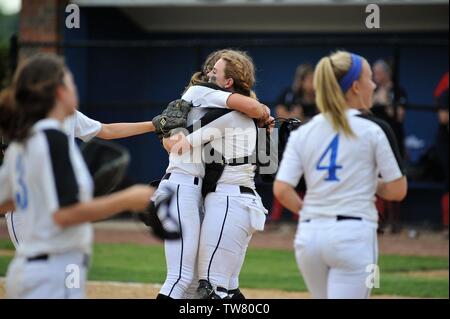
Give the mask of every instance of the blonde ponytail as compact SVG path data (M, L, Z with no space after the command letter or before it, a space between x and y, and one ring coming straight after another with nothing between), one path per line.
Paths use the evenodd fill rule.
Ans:
M258 100L256 93L252 90L251 89L248 96L253 99Z
M347 104L344 94L338 82L350 68L351 64L351 57L348 52L338 51L331 56L322 58L317 65L314 74L314 85L316 92L316 104L323 115L331 122L333 129L337 132L341 131L348 136L355 136L350 126L346 115L346 111L349 107Z

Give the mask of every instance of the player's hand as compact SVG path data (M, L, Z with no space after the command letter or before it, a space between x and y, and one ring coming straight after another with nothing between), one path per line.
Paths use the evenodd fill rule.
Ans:
M262 128L266 128L269 132L273 132L272 131L275 126L275 122L273 117L271 116L270 116L266 119L262 119L258 120L258 127Z
M145 210L148 206L151 200L151 198L156 188L150 186L144 185L136 185L130 187L126 189L124 194L127 205L130 210L134 212L141 212Z
M163 138L163 146L168 153L174 153L180 155L184 154L185 153L191 149L191 146L186 138L186 137L183 132L179 132L174 134L167 138Z
M271 134L272 132L275 127L275 121L274 117L270 116L266 122L265 121L265 125L267 129Z
M270 117L270 115L271 111L269 107L263 104L261 104L261 109L262 107L263 115L257 120L263 122L267 121Z

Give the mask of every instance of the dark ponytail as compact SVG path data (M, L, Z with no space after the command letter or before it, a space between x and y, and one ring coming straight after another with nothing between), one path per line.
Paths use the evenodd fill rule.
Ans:
M46 117L53 108L56 101L56 91L59 85L63 85L64 74L66 69L63 59L55 55L49 54L37 54L26 61L19 67L14 76L12 85L1 93L0 98L0 130L3 136L10 140L17 140L22 141L28 137L31 127L38 121Z
M13 95L13 91L11 87L9 87L0 92L0 136L10 139L11 132L16 131L13 123L17 123L17 112L15 112L14 100Z

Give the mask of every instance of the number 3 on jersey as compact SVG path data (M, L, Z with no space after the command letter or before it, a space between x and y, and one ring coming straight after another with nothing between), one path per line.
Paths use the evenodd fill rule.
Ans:
M339 133L333 139L329 145L321 156L317 164L316 169L319 170L328 170L328 177L324 181L339 181L338 177L337 177L336 173L338 169L342 169L342 166L336 164L337 155L339 144ZM329 158L328 166L325 164L323 164L326 158Z
M27 188L25 184L24 177L25 172L24 171L23 158L19 155L16 162L16 168L17 180L18 188L19 188L15 196L15 201L18 207L24 210L27 208L28 204L28 193Z

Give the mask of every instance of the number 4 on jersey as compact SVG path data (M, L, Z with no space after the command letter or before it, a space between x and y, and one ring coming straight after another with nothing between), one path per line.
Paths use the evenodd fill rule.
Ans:
M338 176L337 178L336 173L338 169L342 169L342 166L336 164L337 155L339 143L339 134L337 134L333 139L329 145L321 156L316 167L317 170L327 170L328 172L328 177L324 180L329 181L339 181ZM327 166L323 164L324 160L327 156L330 152L329 159L329 165Z

